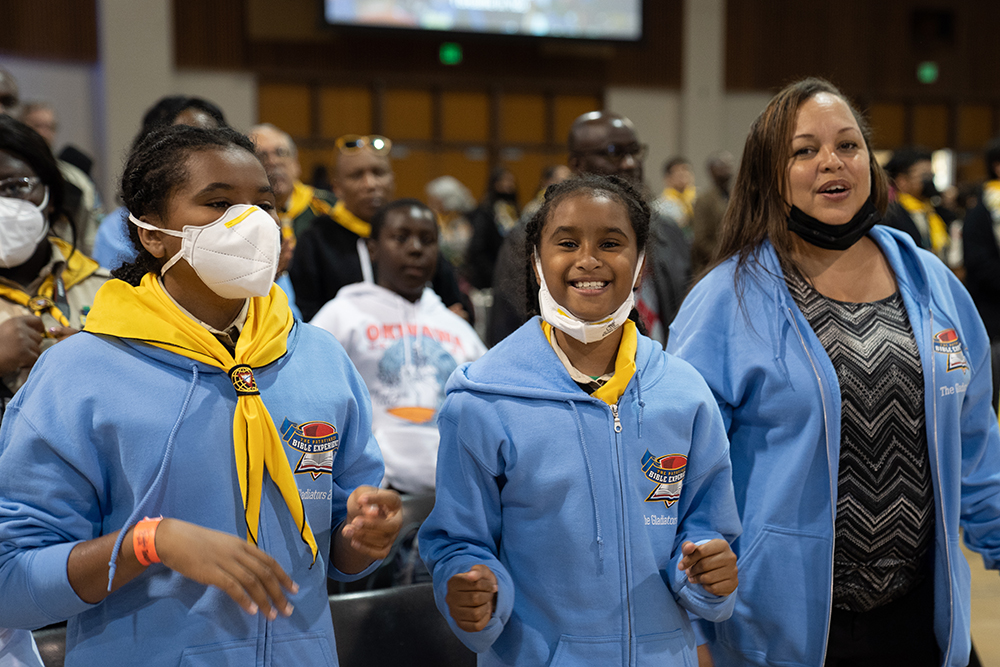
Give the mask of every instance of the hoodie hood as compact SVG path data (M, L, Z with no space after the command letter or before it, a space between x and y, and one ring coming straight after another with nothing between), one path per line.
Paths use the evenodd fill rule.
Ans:
M552 348L542 329L540 317L535 316L474 363L462 365L452 375L446 387L447 395L460 390L519 397L564 401L600 400L581 393L580 387L573 381ZM626 391L631 391L635 384L640 384L645 392L665 372L666 364L662 349L645 336L638 336L636 356L636 372Z
M385 307L417 307L422 310L430 308L438 304L442 304L440 297L429 287L425 287L420 299L416 302L411 302L398 294L386 288L376 284L363 282L347 285L337 292L339 297L355 300L370 299Z

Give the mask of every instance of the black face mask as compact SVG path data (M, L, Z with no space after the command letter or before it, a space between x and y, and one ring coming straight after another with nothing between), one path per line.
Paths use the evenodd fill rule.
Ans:
M921 195L923 198L928 200L941 194L936 187L933 176L928 176L922 180L922 186Z
M856 214L847 223L840 225L832 225L824 223L793 206L788 217L788 228L809 243L818 247L831 250L846 250L863 237L881 218L874 204L873 200L870 196Z

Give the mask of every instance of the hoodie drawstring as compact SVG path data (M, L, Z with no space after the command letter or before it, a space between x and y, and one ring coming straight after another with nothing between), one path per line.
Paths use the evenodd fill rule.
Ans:
M192 366L192 380L174 425L169 435L159 469L150 487L131 513L117 537L109 564L108 587L108 592L112 591L112 585L117 566L117 558L124 538L129 529L137 522L150 498L161 486L173 454L175 438L189 406L194 391L198 385L199 373L197 366Z
M580 442L583 452L591 489L591 495L595 518L599 560L603 562L604 558L604 544L597 498L597 493L589 451L586 444L582 422L574 400L569 400L568 402L572 408L577 425Z
M642 398L641 385L638 372L635 375L638 412L638 439L642 439L642 431L643 415L645 404Z

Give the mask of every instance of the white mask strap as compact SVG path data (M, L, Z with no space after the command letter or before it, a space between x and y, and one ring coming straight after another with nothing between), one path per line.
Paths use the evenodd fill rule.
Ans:
M181 238L185 237L185 233L158 227L134 217L130 212L129 214L129 220L138 227L151 231L157 231L172 236ZM164 264L161 270L161 275L164 275L168 269L172 267L176 262L182 258L183 254L183 245L180 250Z

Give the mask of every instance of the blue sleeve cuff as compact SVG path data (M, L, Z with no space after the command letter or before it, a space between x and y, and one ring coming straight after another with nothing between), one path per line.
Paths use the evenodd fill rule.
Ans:
M64 621L95 606L82 600L73 588L68 579L67 563L70 552L80 542L70 542L37 549L25 553L26 563L26 580L27 592L39 616L31 619L28 625L32 627L40 627L51 623Z
M435 585L435 596L438 607L457 637L468 648L476 653L482 653L489 649L502 632L512 613L515 593L512 580L506 569L497 561L484 563L478 560L466 557L456 559L450 563L447 569L452 573L446 576L442 585ZM497 580L497 598L496 607L487 625L478 632L471 633L460 629L451 617L445 599L447 588L447 580L454 574L468 571L474 564L483 564L490 568Z
M677 568L682 557L679 552L669 563L666 575L669 586L679 604L694 615L707 621L716 622L728 619L733 611L738 590L726 596L718 596L708 592L699 584L693 584L688 580L686 572ZM696 544L701 544L708 540L702 540Z
M367 567L359 573L349 574L343 572L336 568L331 561L328 569L328 577L337 581L346 582L356 581L367 576L373 572L384 562L381 558L373 562Z

